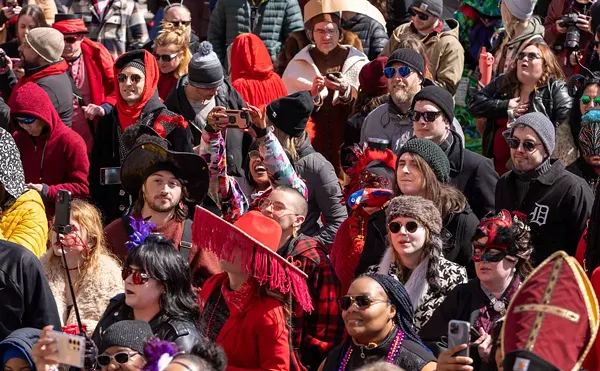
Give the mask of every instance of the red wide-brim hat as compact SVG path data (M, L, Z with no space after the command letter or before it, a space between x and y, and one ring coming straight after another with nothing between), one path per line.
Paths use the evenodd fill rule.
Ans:
M590 282L582 268L573 257L568 256L565 252L559 251L549 257L531 273L514 296L509 306L501 334L501 350L503 358L514 351L530 352L561 370L579 370L583 361L593 344L598 330L599 316L598 303Z
M240 262L245 273L252 275L261 285L265 285L268 289L285 294L292 294L305 311L311 312L313 308L312 301L306 282L307 275L290 261L283 258L276 252L282 234L281 228L277 222L257 211L250 211L243 215L233 225L223 219L200 206L196 206L192 235L192 243L200 249L206 249L215 253L219 259L229 262Z

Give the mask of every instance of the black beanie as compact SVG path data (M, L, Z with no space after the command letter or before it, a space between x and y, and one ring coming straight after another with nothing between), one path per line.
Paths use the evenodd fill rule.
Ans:
M427 100L435 104L443 113L447 119L450 124L454 121L454 101L452 95L445 89L435 85L432 86L427 86L421 89L419 93L416 94L413 100L411 109L414 109L415 105L417 101Z
M417 72L423 77L425 72L425 62L423 57L416 50L405 48L394 50L394 52L389 57L385 67L388 67L395 63L401 63L413 69Z
M441 148L441 147L430 140L421 138L412 138L406 142L397 155L398 161L403 154L407 152L419 155L421 157L427 162L440 182L447 183L450 181L450 165L447 156Z
M148 322L139 320L124 320L115 323L107 328L102 335L102 339L99 345L99 354L104 353L108 348L113 346L129 348L139 353L143 354L144 346L145 342L154 335Z
M301 137L304 132L308 120L314 108L314 103L309 91L299 91L271 102L267 107L266 112L271 123L285 133L293 137Z

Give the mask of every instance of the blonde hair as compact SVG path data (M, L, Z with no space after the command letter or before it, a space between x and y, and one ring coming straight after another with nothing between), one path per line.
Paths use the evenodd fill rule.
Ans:
M174 27L171 23L166 22L153 43L153 49L155 52L157 47L167 47L174 44L180 54L180 62L173 75L178 79L187 74L189 61L190 61L192 56L189 50L189 43L185 29Z
M274 129L273 133L283 148L291 158L294 163L299 160L299 155L296 149L303 143L305 139L305 134L300 137L292 137L281 130L276 126L273 125Z
M529 21L529 19L522 20L514 16L510 11L506 5L503 2L501 5L501 16L504 27L507 35L509 39L515 36L515 30L519 24L527 24Z

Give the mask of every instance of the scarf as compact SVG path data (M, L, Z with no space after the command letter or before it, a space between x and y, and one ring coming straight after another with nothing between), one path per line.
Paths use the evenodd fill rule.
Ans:
M500 313L495 310L491 301L482 289L480 288L485 298L479 310L479 314L475 322L475 329L483 328L488 334L492 331L495 322L502 317L506 313ZM505 308L508 308L508 304L519 287L520 287L521 281L517 274L515 276L499 300L503 301L505 304Z
M426 276L429 266L429 258L427 257L412 271L408 280L403 284L411 300L413 307L413 311L417 309L422 299L426 294L429 289L429 284ZM393 276L397 279L402 282L396 275L395 273L402 268L397 265L393 252L393 248L388 248L385 253L380 263L378 273L381 274Z
M12 91L16 92L20 87L29 82L34 82L42 78L49 76L62 74L66 72L68 68L68 64L65 60L61 60L61 61L35 69L34 72L29 74L27 73L17 82ZM11 94L9 101L9 107L13 100L14 94Z

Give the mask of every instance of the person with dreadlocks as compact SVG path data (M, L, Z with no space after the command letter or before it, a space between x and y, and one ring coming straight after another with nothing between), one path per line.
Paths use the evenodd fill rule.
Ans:
M419 334L426 344L439 342L446 332L450 320L461 320L470 322L472 327L479 331L480 337L473 345L478 349L472 349L470 361L462 357L440 356L438 370L450 370L448 364L472 364L474 370L480 370L494 356L491 352L493 342L491 336L495 322L505 315L508 304L522 282L531 273L530 257L533 249L530 240L530 229L526 223L524 215L502 210L497 215L485 217L480 221L473 239L473 254L477 277L455 288L432 315L430 320L421 330Z
M387 275L374 273L358 277L351 285L346 295L339 299L343 319L349 336L346 341L332 350L318 371L353 371L367 364L373 363L384 360L388 363L394 364L403 368L407 371L427 371L436 369L435 358L419 338L413 326L413 306L409 295L402 284L395 279Z

